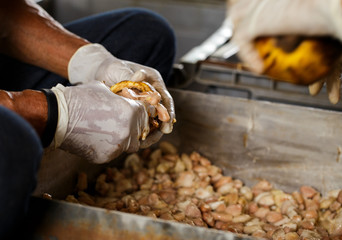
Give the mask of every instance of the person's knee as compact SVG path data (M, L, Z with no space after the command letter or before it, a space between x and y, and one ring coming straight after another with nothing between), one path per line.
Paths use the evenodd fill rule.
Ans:
M175 53L175 45L176 41L175 34L172 28L166 19L160 15L155 12L146 9L138 8L131 11L136 21L140 23L139 26L143 26L143 30L149 37L153 38L158 42L163 44L167 51L171 53Z
M168 21L162 16L159 14L150 10L141 8L137 8L131 11L135 15L139 22L141 21L145 26L147 28L151 28L153 32L154 33L158 33L163 36L167 39L171 41L173 43L175 40L174 32Z
M11 160L18 160L22 161L23 158L30 159L35 156L42 156L43 152L43 148L39 137L33 127L26 121L18 115L12 111L0 106L0 138L2 138L0 148L3 157L5 156ZM36 162L34 165L40 164ZM26 162L22 163L26 165Z
M28 191L32 191L35 186L35 175L40 163L41 158L43 154L43 148L40 140L37 134L31 125L17 114L3 107L0 107L0 152L1 156L0 167L0 178L7 175L9 179L12 175L18 175L19 179L23 181L22 183L17 184L23 186L27 185ZM0 182L0 186L4 183Z
M28 207L28 201L36 185L36 177L43 152L43 148L39 138L34 129L23 119L13 112L5 108L0 106L0 178L0 186L1 190L0 199L0 216L8 216L0 221L0 236L7 234L9 230L16 226L22 219Z

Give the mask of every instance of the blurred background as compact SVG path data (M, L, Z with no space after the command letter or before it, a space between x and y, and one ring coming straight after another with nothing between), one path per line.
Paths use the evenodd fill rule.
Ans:
M158 13L166 19L174 30L177 42L177 49L171 87L214 94L295 105L333 110L342 112L342 101L335 105L331 104L328 99L325 87L316 97L310 96L307 86L300 86L274 80L264 76L241 70L236 47L230 43L233 28L228 22L224 22L226 15L226 0L95 0L35 0L62 24L87 16L120 8L135 7L145 8Z

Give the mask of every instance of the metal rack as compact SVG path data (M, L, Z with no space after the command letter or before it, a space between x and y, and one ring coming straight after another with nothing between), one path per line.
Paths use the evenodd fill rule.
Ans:
M231 68L220 64L220 62L205 61L201 62L195 77L196 82L205 86L205 91L209 93L239 97L258 100L283 103L331 110L342 111L342 103L340 102L335 105L331 104L328 99L326 88L322 89L321 93L316 96L310 96L307 86L299 86L283 82L275 81L264 76L254 74L247 71Z

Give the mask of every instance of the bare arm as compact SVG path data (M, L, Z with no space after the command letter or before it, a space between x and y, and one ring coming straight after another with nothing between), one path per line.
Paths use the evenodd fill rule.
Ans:
M19 92L9 92L0 90L0 105L1 105L17 113L31 124L36 131L39 136L41 137L44 131L47 122L48 110L47 100L46 99L45 94L39 91L30 90L26 90Z
M67 71L68 63L71 57L79 47L89 43L88 41L75 35L67 30L49 15L49 14L33 1L29 0L14 0L8 1L4 0L0 0L0 52L27 63L38 66L67 78L68 76Z

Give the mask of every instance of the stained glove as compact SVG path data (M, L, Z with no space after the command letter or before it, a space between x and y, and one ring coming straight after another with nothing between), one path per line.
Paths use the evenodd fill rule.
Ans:
M263 65L262 61L253 45L253 40L258 37L263 36L291 35L324 36L330 36L342 40L342 6L341 1L337 0L259 0L231 0L228 6L228 17L232 22L234 26L234 32L232 42L239 46L239 57L255 72L260 73L263 69ZM329 79L327 86L330 101L336 103L339 98L339 91L340 79L335 70L327 79ZM310 94L316 93L321 84L317 83L310 87ZM326 79L322 79L323 84Z
M124 152L134 152L139 149L141 136L149 132L149 121L147 109L141 102L129 99L113 94L107 86L100 82L94 81L88 83L71 87L65 87L60 84L51 89L55 94L57 98L59 116L56 133L54 140L55 146L72 153L80 156L94 163L104 163L114 159Z
M340 91L341 79L342 61L340 60L333 69L329 75L321 80L314 83L309 86L309 90L310 94L314 96L318 94L322 88L324 84L325 82L326 84L327 91L328 93L329 101L334 104L338 103L338 102L340 98Z
M69 80L72 84L85 83L94 80L103 82L109 87L124 80L139 81L146 81L152 85L160 94L162 98L162 103L167 109L170 116L170 121L162 123L160 130L163 134L171 133L175 119L175 112L173 99L167 89L159 72L155 69L131 62L118 59L109 52L100 44L88 44L78 49L69 62L68 69ZM158 132L158 138L162 135ZM150 136L149 138L154 138L157 136ZM147 141L151 141L148 138Z

